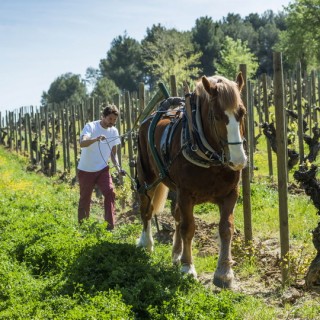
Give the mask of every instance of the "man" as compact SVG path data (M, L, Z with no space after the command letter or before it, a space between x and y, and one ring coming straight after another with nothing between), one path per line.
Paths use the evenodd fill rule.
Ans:
M78 166L78 177L80 189L80 196L78 210L78 219L80 224L84 218L88 218L90 213L90 205L92 193L95 185L99 187L104 197L104 218L108 225L108 230L113 230L115 223L115 195L111 176L109 170L108 162L110 158L120 174L124 174L117 161L117 145L121 144L118 131L115 126L119 113L117 107L113 105L107 105L103 110L101 120L97 120L86 124L80 135L80 140L81 154Z

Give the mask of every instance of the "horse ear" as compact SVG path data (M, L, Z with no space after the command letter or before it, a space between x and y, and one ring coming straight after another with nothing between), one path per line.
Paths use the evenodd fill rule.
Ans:
M242 74L242 72L239 72L237 76L237 77L236 81L240 92L241 92L244 86L244 80Z
M202 79L202 83L206 91L211 95L215 92L214 91L215 88L211 86L209 81L206 76L203 76Z
M209 94L210 92L210 84L206 76L202 76L202 83L205 89Z

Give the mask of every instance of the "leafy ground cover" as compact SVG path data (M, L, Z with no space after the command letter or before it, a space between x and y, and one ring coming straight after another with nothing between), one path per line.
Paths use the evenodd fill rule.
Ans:
M199 282L181 275L177 267L172 266L170 246L173 229L173 223L168 209L158 220L160 231L156 235L157 241L155 254L150 255L135 245L141 230L140 220L135 207L129 203L118 214L118 224L114 232L106 231L106 225L98 218L101 211L99 198L94 199L92 218L79 227L76 218L78 195L77 185L63 182L58 177L48 178L26 170L26 160L0 147L0 319L204 319L317 319L320 312L320 300L317 294L306 292L302 281L308 265L315 253L312 247L310 231L317 225L315 211L307 197L297 193L290 197L290 218L293 252L291 258L291 284L287 288L282 287L278 255L276 190L270 184L260 181L252 186L253 206L254 244L245 247L242 235L243 226L241 198L237 210L237 232L233 245L233 252L235 260L236 287L233 291L216 289L212 284L212 273L216 265L217 253L216 230L217 214L214 206L206 205L196 207L197 229L194 246L195 263L199 276ZM119 206L123 196L128 200L128 184L117 190Z

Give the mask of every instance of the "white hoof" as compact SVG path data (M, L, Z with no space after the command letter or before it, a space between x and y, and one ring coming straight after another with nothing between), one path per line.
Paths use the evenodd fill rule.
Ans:
M173 264L179 264L181 259L181 254L175 254L177 253L173 254L172 261Z
M197 278L197 273L195 268L193 264L189 265L188 264L184 264L183 266L182 264L181 271L183 273L192 275L196 280Z
M142 234L140 238L137 242L137 246L145 248L148 252L153 252L154 248L154 242L152 238L148 237L146 232L142 232Z
M217 287L224 288L230 288L230 290L233 286L233 282L234 278L233 270L231 269L228 270L223 272L222 271L217 269L215 273L214 274L213 282Z

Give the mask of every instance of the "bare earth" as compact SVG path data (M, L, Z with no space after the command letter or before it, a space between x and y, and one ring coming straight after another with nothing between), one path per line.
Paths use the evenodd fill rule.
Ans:
M259 270L252 275L244 277L241 277L237 271L237 262L243 259L244 252L240 244L243 243L243 236L238 230L235 234L233 244L233 258L235 261L234 267L235 279L233 291L250 295L263 300L268 306L272 306L279 309L279 315L278 319L301 319L290 316L290 310L282 308L287 304L294 308L299 308L307 301L320 301L320 293L307 291L304 283L303 274L296 278L296 282L292 285L283 289L281 283L282 280L280 262L279 258L280 254L280 245L278 239L270 239L263 241L254 241L253 248ZM215 223L208 223L196 217L196 230L193 247L197 249L197 254L203 256L210 256L218 254L218 225ZM162 243L171 244L174 230L174 220L170 213L158 215L157 222L154 220L155 225L158 224L160 231L155 234L155 238ZM198 280L212 290L217 292L221 290L212 284L213 273L206 273L198 274ZM140 220L139 216L135 210L118 216L118 224L131 222Z

